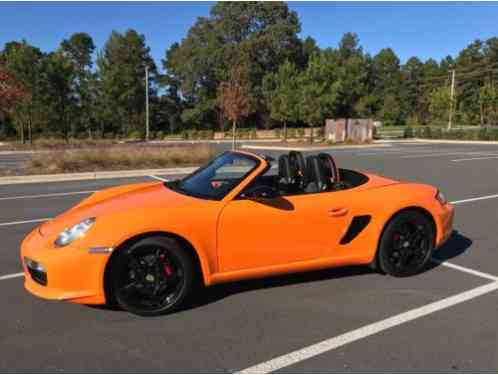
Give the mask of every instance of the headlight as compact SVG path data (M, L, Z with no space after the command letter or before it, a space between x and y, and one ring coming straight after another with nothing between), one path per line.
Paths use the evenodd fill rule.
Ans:
M54 242L55 246L60 247L66 246L73 242L75 239L83 237L87 231L91 228L95 221L95 218L89 218L60 233L58 237Z
M445 205L447 203L447 199L446 198L442 192L438 191L435 197L440 203L440 204Z

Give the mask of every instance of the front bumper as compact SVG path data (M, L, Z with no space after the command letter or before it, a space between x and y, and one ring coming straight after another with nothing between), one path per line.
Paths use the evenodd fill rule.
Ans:
M453 231L454 211L454 207L449 202L444 205L440 205L435 211L435 217L437 230L436 241L435 247L438 248L444 244L448 240L451 235Z
M104 289L104 269L110 254L90 254L87 249L71 245L61 248L55 248L50 240L41 236L37 228L26 237L21 246L21 258L25 275L25 288L33 294L44 299L65 300L78 303L93 304L101 304L106 303ZM33 264L40 265L40 273L45 272L45 283L43 276L33 271Z

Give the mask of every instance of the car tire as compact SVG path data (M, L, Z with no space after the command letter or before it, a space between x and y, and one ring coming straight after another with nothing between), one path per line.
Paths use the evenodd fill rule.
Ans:
M176 311L182 307L193 287L194 275L194 264L191 256L180 244L176 239L157 236L142 239L120 250L113 259L109 277L111 288L112 298L121 309L142 316L153 316L166 314Z
M435 232L433 224L429 218L421 212L414 210L407 210L398 214L387 224L380 240L377 259L380 270L385 273L395 277L405 277L417 274L424 270L430 260L434 246Z

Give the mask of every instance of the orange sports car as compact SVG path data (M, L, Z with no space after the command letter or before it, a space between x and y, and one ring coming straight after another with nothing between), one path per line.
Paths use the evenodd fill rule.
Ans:
M22 243L21 256L25 274L25 287L32 293L43 298L90 304L116 303L122 308L138 315L155 315L177 310L185 301L198 280L205 286L244 279L348 265L365 265L394 276L407 276L420 272L428 262L434 249L440 246L451 234L454 210L442 193L432 186L401 182L378 176L337 167L333 158L325 153L305 157L295 150L276 159L242 151L224 152L185 178L175 181L134 184L102 190L85 199L73 208L33 230Z

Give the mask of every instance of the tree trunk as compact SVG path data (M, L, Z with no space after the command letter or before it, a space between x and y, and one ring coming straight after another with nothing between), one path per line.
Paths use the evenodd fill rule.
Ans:
M24 129L24 121L21 121L21 135L20 133L21 139L21 143L24 144L25 144Z
M484 120L483 105L481 100L480 103L480 126L482 127L484 124Z
M287 122L288 121L284 120L283 136L284 143L285 141L286 143L287 137Z
M314 128L312 125L310 128L310 143L313 144L314 140Z
M28 141L31 146L32 144L32 105L30 105L29 115L28 122Z
M235 150L236 131L236 120L233 120L232 131L232 150Z
M32 143L32 128L31 119L28 124L28 140L30 145L32 145L33 141Z

